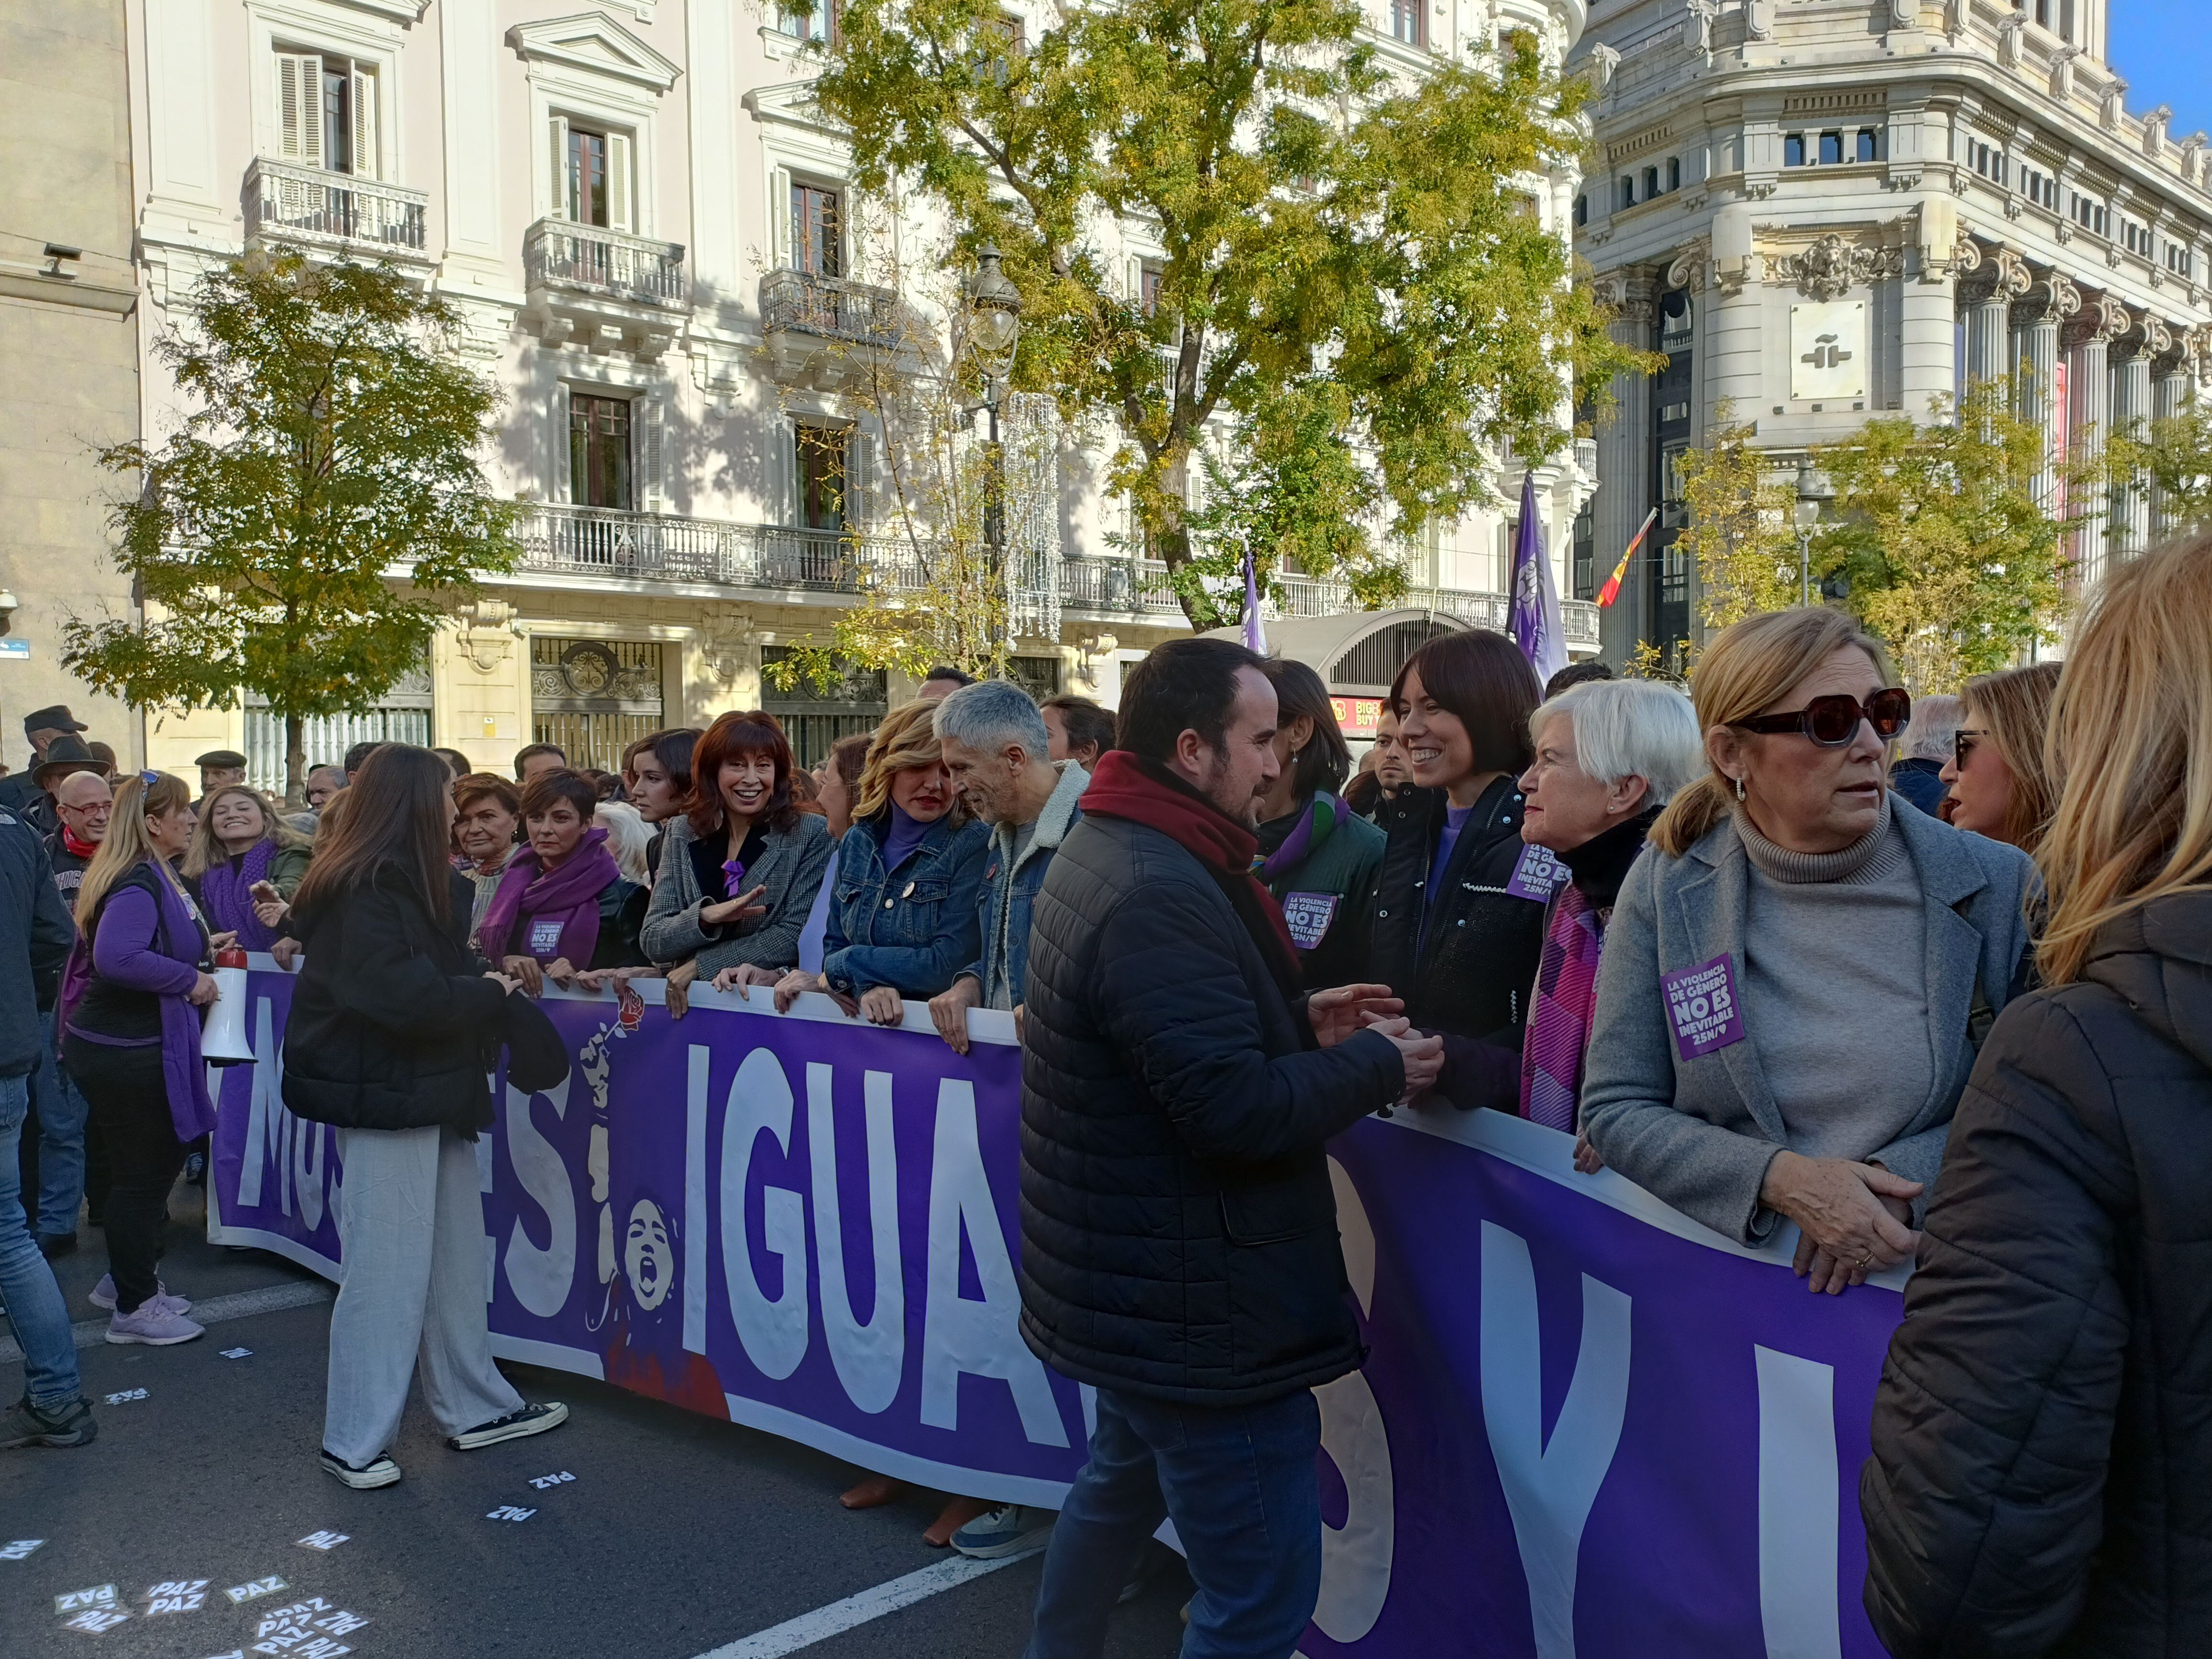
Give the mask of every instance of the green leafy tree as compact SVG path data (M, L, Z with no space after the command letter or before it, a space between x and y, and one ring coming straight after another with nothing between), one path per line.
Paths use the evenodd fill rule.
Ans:
M1954 408L1939 407L1930 425L1900 416L1872 419L1848 442L1819 448L1815 460L1835 487L1835 517L1815 541L1814 575L1845 590L1844 603L1866 625L1889 642L1910 684L1927 692L1952 692L1967 677L2009 666L2034 644L2056 641L2068 563L2066 540L2077 529L2096 533L2086 513L2055 514L2036 490L2045 440L2036 423L2021 414L2012 384L2002 379L1972 384ZM2082 459L2059 467L2069 501L2094 501L2099 463Z
M234 708L242 693L258 693L286 725L289 798L300 799L306 770L304 720L368 708L422 659L441 617L475 591L474 575L512 568L517 506L489 495L477 461L500 403L495 389L458 359L459 313L387 267L310 264L296 253L254 254L203 276L189 298L190 325L155 348L191 408L177 431L160 444L137 441L102 450L99 460L136 488L112 513L116 562L143 594L143 620L74 618L65 628L64 664L89 684L138 707Z
M2107 448L2112 489L2133 491L2154 503L2172 533L2195 533L2212 527L2212 406L2192 395L2179 413L2131 432L2115 432Z
M1325 447L1356 450L1374 469L1390 533L1403 533L1488 500L1486 479L1501 440L1537 459L1568 440L1554 423L1574 385L1604 386L1616 370L1649 364L1606 337L1604 312L1572 276L1561 239L1544 228L1522 180L1579 155L1581 86L1560 84L1523 42L1486 64L1443 61L1410 86L1392 80L1359 33L1363 14L1353 0L1158 0L1062 9L1036 40L1020 41L994 0L848 0L815 90L820 107L848 131L862 191L909 189L943 210L971 246L995 241L1025 300L1016 386L1054 394L1070 419L1103 414L1120 428L1111 483L1129 495L1143 541L1168 563L1194 624L1212 623L1185 507L1194 458L1209 429L1231 428L1279 485L1261 516L1316 575L1364 575L1372 532L1361 520L1316 526L1346 495ZM1102 232L1115 222L1142 227L1164 255L1142 283L1128 283Z
M1733 405L1724 399L1716 410L1717 431L1710 446L1685 452L1676 463L1679 477L1669 484L1667 494L1682 503L1686 520L1678 539L1698 574L1701 620L1708 629L1722 629L1749 615L1797 605L1802 596L1798 544L1793 520L1794 487L1771 477L1771 462L1753 442L1756 427L1735 422Z

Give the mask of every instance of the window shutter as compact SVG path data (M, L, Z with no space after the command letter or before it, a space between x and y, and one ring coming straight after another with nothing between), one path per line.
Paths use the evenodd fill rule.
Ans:
M380 178L377 90L377 80L374 72L356 65L352 72L352 94L354 125L353 173L358 176L371 179Z
M771 170L769 184L769 211L772 269L794 269L793 237L795 207L791 177L787 170L781 167Z
M664 405L661 398L649 396L640 398L633 407L639 428L638 443L639 488L636 495L643 509L656 514L667 510L664 467Z
M844 516L848 529L865 532L873 522L873 492L875 479L874 434L856 425L849 429L847 447Z
M279 53L276 58L282 158L316 167L322 164L321 60L318 54Z
M1125 261L1125 298L1133 305L1141 305L1143 295L1143 267L1141 259L1129 258Z
M553 394L553 412L559 433L558 446L550 498L556 503L571 503L575 500L576 440L574 423L573 392L565 383L557 385Z
M550 119L550 151L551 163L550 208L546 216L556 220L570 218L570 188L568 124L564 117L555 115Z
M630 135L610 131L608 137L609 222L612 228L633 233L638 228L634 212L634 196L631 162L633 146Z

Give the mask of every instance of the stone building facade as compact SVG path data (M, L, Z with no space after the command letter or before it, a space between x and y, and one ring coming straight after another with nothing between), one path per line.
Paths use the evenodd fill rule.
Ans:
M1653 507L1660 522L1604 627L1607 655L1693 636L1697 578L1672 547L1682 519L1669 462L1681 449L1705 443L1725 404L1781 471L1885 411L1929 421L1968 380L2021 371L2053 458L2119 425L2175 411L2212 367L2212 139L2178 131L2170 108L2130 113L2120 69L2106 60L2107 0L1596 0L1577 60L1601 93L1594 111L1601 165L1576 206L1577 246L1619 307L1618 337L1669 354L1663 374L1620 386L1620 417L1598 433L1601 483L1584 534L1600 580ZM2074 548L2080 580L2145 544L2159 528L2154 507L2122 506Z
M854 196L843 138L810 106L816 22L725 0L613 0L597 9L510 0L130 0L145 343L179 319L178 303L202 270L258 242L387 258L463 307L472 354L507 396L489 468L495 487L529 502L524 565L441 635L422 674L368 716L318 724L308 747L319 761L365 736L438 742L502 769L521 744L546 738L604 767L630 733L763 703L794 724L810 756L907 693L883 675L856 672L825 696L777 694L763 667L798 641L824 639L864 560L879 580L905 580L880 423L854 386L899 349L893 318L932 315L949 228ZM1105 481L1106 441L1059 435L1044 503L1023 518L1016 666L1027 684L1117 699L1121 666L1185 626L1154 571L1132 557ZM1376 0L1370 34L1384 61L1414 74L1435 55L1490 48L1501 27L1534 31L1557 63L1576 41L1582 0ZM1420 602L1468 620L1503 619L1504 509L1447 527L1412 554ZM166 766L219 743L244 749L270 782L281 749L273 720L254 708L162 719L153 747ZM1572 450L1542 477L1560 567L1595 459ZM1136 295L1159 251L1133 225L1107 250ZM1534 180L1540 211L1564 238L1577 178ZM1288 610L1320 615L1346 602L1328 584L1292 581ZM1595 613L1574 613L1593 646Z

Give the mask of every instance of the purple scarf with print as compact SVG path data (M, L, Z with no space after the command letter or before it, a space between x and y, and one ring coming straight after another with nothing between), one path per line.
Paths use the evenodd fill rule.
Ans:
M601 825L588 829L576 851L556 870L544 871L538 854L526 846L517 848L479 925L478 943L483 954L495 965L509 954L528 955L544 963L564 958L578 969L587 969L597 945L599 926L599 897L605 889L622 877L615 858L607 848L608 830Z
M267 878L276 849L273 840L264 837L236 859L227 858L209 868L199 879L202 902L214 932L235 931L240 948L252 951L267 951L279 935L261 923L254 912L251 890L254 884Z

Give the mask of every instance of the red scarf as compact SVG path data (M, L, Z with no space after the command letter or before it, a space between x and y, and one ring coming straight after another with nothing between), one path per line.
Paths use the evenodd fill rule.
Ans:
M1084 814L1137 822L1169 836L1212 872L1226 890L1241 882L1250 889L1250 906L1238 905L1241 914L1254 907L1268 922L1285 963L1296 964L1295 947L1278 902L1251 870L1257 846L1255 832L1226 817L1161 766L1118 749L1102 755L1081 799ZM1288 976L1294 985L1297 977L1294 965Z
M67 823L62 825L62 839L65 849L73 856L88 860L97 854L99 842L81 841Z

